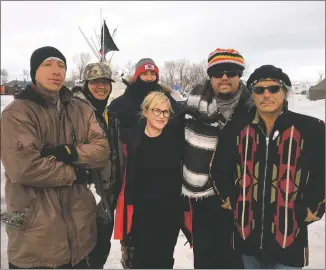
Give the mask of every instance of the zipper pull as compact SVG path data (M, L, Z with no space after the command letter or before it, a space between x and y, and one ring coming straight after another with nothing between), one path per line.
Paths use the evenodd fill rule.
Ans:
M280 131L276 130L273 136L272 140L274 140L278 137L279 133L279 132Z
M72 138L75 143L76 141L76 139L74 131L72 134Z

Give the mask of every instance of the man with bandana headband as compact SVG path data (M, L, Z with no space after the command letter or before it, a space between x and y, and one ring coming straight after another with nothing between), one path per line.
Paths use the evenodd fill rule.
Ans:
M325 212L325 124L322 120L309 116L293 112L288 109L288 98L292 85L290 78L282 69L271 65L263 65L255 70L250 76L247 82L247 86L252 95L255 106L250 111L247 115L242 115L242 120L230 124L221 136L212 166L211 174L221 197L226 202L222 207L230 212L234 220L235 228L232 239L233 247L241 253L245 269L300 269L307 266L309 261L308 226L322 218Z

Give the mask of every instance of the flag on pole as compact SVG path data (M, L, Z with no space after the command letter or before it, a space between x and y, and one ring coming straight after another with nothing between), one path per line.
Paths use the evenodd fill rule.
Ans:
M107 53L111 51L119 51L119 50L114 42L112 37L106 24L105 19L104 21L101 32L101 47L99 52L103 59Z

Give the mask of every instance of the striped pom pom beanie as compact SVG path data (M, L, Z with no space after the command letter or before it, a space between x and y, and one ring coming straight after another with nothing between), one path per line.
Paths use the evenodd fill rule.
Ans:
M233 49L227 49L217 48L217 49L209 54L208 59L208 67L207 72L210 78L215 72L226 71L240 71L242 76L242 72L245 68L244 61L244 59L241 54L237 51Z

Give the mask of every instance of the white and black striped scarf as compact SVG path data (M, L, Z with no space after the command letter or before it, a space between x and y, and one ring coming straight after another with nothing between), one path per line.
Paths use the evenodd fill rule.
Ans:
M213 195L214 191L211 183L209 180L209 165L218 142L218 133L230 119L239 100L245 86L241 81L240 83L239 90L234 96L227 100L222 100L215 97L209 81L204 85L195 87L189 96L186 103L185 126L185 139L186 143L185 147L183 169L183 178L182 195L194 198L200 198Z

